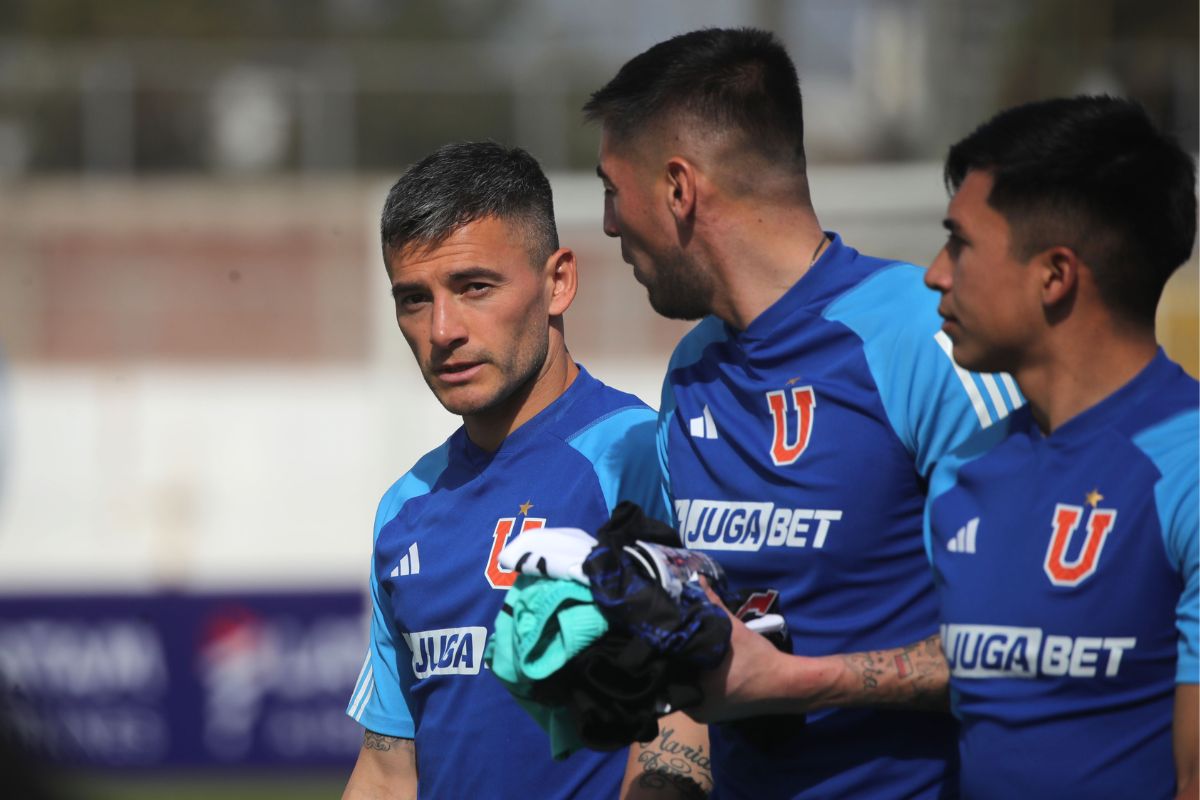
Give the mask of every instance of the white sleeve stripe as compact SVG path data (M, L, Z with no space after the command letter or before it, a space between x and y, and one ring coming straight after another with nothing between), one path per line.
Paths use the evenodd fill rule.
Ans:
M1008 415L1008 410L998 384L994 376L990 374L980 374L979 376L985 387L996 411L997 419L1002 419Z
M362 715L369 703L369 702L373 696L374 690L374 685L372 681L370 689L361 706L353 717L356 721L360 721Z
M1023 403L1022 399L1014 380L1008 373L999 373L1000 378L1007 392L1012 404L1013 409L1019 408Z
M360 717L373 688L373 667L371 667L364 678L360 682L353 700L351 702L349 713L356 721Z
M357 693L360 684L370 665L371 657L369 650L368 650L362 667L355 682L355 693Z
M373 673L373 666L368 672L356 694L351 706L351 714L356 720L360 718L372 693L374 688Z
M992 420L988 412L985 401L973 381L970 373L960 367L953 361L952 350L952 343L946 333L940 330L933 336L950 361L971 402L973 408L980 422L982 428L987 428L992 424Z

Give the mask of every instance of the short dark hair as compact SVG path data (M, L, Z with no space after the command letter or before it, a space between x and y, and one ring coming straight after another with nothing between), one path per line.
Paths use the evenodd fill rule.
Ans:
M627 62L610 82L594 93L582 109L588 121L598 121L617 138L627 138L651 123L679 113L686 116L689 123L713 130L739 130L742 145L784 165L790 163L798 171L804 171L802 101L796 70L783 45L770 32L749 28L726 29L708 28L677 36L656 45Z
M491 141L452 143L443 146L408 169L390 189L381 214L381 240L386 261L389 253L412 247L425 248L435 247L461 227L483 218L495 217L522 227L532 264L539 265L558 249L559 243L555 222L550 184L536 160L523 149L506 147Z
M1013 233L1013 255L1024 260L1054 245L1071 246L1092 269L1102 299L1108 308L1130 321L1152 324L1162 290L1172 273L1190 257L1196 233L1195 164L1172 138L1158 131L1138 103L1108 96L1080 96L1032 102L999 113L949 150L943 175L948 188L956 192L971 170L985 170L994 180L987 203L1007 218Z

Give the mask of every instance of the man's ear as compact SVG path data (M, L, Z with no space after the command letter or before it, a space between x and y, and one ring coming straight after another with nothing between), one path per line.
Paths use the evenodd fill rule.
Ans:
M1039 271L1039 285L1043 306L1047 308L1057 307L1073 296L1077 289L1084 265L1078 255L1072 248L1064 246L1055 246L1044 251L1036 257Z
M575 255L570 248L559 248L547 260L544 266L544 270L550 294L549 315L554 316L561 316L569 307L573 301L577 291L577 265Z
M669 159L666 164L667 190L667 200L668 206L677 223L683 223L690 220L694 213L697 199L697 173L695 165L682 157L676 156Z

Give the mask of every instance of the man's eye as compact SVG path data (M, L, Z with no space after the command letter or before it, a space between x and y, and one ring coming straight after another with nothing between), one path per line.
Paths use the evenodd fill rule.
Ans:
M428 295L416 293L400 295L396 300L398 307L404 310L414 310L428 302Z
M961 251L965 243L963 239L958 234L950 233L947 237L945 248L948 254L952 257L957 257Z
M466 285L465 290L465 294L476 296L484 294L492 288L490 284L475 282Z

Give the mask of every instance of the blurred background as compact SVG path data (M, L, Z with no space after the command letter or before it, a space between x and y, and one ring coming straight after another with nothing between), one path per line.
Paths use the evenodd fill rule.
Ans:
M791 50L801 74L814 202L824 225L867 253L928 264L940 246L945 197L939 162L948 146L1001 107L1046 96L1102 91L1133 97L1195 154L1198 140L1198 22L1196 0L616 0L588 3L552 0L0 0L0 672L6 707L0 772L70 797L338 797L361 740L361 730L342 716L366 646L364 599L375 503L391 482L457 426L428 393L397 331L377 243L377 217L386 189L408 165L446 141L490 138L529 149L552 174L562 241L580 254L582 290L567 319L570 349L594 374L655 404L666 358L686 326L657 319L600 226L601 189L593 174L599 131L582 125L578 108L629 57L668 36L709 25L750 25L773 29ZM1198 374L1196 255L1170 284L1158 327L1169 353Z

